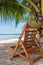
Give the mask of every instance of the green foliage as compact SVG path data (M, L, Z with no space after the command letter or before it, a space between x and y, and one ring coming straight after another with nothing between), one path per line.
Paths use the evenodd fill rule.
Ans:
M24 0L26 1L30 4L32 5L30 6L34 6L33 7L37 13L38 11L39 13L39 10L35 3L33 1L29 0Z
M2 13L3 16L5 20L9 18L10 18L10 16L14 18L16 20L16 24L17 22L18 24L19 20L22 20L24 14L26 13L24 9L14 3L18 1L14 0L16 1L12 0L2 0L2 2L0 4L0 13ZM0 14L0 15L1 15L2 14Z
M35 1L35 2L39 2L39 0L33 0L33 1L29 1L29 0L22 0L22 2L20 2L20 0L0 0L0 17L2 15L4 19L7 20L9 17L11 20L12 18L15 19L16 22L15 23L16 23L16 25L22 20L24 19L24 20L34 21L35 20L35 17L33 17L34 12L32 11L32 8L37 11L35 12L37 14L39 11L38 8L36 5L33 1ZM28 15L27 15L27 12L28 12ZM30 14L32 14L31 16ZM35 6L35 7L34 7ZM37 13L36 12L37 12Z
M35 2L39 2L39 0L34 0Z

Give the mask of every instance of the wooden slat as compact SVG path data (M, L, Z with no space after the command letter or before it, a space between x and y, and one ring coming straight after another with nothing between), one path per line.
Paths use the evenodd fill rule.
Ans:
M35 48L36 44L30 43L32 44L28 44L26 45L25 43L25 48L28 49L26 48L31 48L33 45Z
M36 34L35 36L26 36L25 34L26 39L25 37L25 40L34 40L36 38Z
M36 34L28 34L30 33L26 34L26 36L36 36Z
M29 46L33 45L37 45L33 42L30 42L32 43L28 42L23 44L27 46L29 45Z
M26 41L31 40L33 40L37 37L28 37L27 36Z
M34 28L33 30L33 28L29 29L31 28L26 28L26 31L36 31L38 30Z
M24 43L30 42L34 42L34 40L25 40Z
M36 31L25 31L26 34L36 34Z
M26 56L27 56L27 59L29 57L28 53L26 49L22 40L20 40L21 44Z
M19 39L14 50L11 56L11 58L13 58L15 54L15 52L17 49L19 45L20 41Z
M31 48L27 48L27 51L34 51L38 49L38 47L33 48L32 46Z

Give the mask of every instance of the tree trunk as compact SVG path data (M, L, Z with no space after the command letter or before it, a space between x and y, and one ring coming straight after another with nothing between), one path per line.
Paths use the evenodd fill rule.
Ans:
M43 22L40 22L41 25L39 31L40 29L41 37L43 37Z

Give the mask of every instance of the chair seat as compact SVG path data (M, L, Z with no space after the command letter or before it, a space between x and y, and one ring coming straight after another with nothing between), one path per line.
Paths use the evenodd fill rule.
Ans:
M10 46L11 48L15 48L15 46Z

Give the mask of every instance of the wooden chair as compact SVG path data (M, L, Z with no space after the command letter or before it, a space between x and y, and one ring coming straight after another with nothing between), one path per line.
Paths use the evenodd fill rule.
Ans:
M38 42L36 38L36 33L37 29L31 28L28 22L26 22L22 31L19 38L18 37L18 42L17 42L15 47L9 47L9 49L13 51L11 57L11 59L14 58L15 55L17 55L23 58L28 61L28 62L33 63L39 59L43 57L42 48L41 48L39 43ZM39 56L35 58L31 59L30 58L30 54L28 53L32 52L38 54ZM22 49L19 49L24 51L24 55L21 53L17 51L17 50L20 45L20 48ZM24 35L28 38L23 40L25 41L22 41L22 37ZM26 34L25 35L25 33L26 33Z

